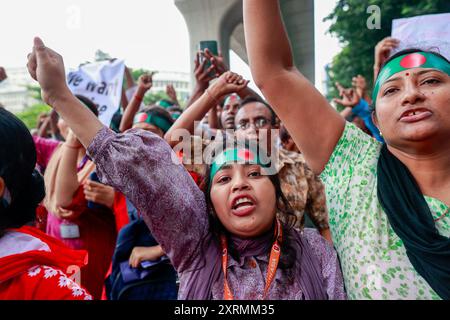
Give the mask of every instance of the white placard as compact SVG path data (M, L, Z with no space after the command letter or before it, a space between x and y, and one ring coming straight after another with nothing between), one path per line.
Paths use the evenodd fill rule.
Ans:
M399 39L401 42L399 47L394 51L397 52L406 48L417 48L427 50L433 50L438 52L450 60L450 13L444 13L442 14L437 14L418 16L409 18L397 19L393 20L392 25L392 37Z
M125 64L123 60L115 60L112 62L106 61L91 63L81 66L77 70L69 72L67 78L67 82L72 93L82 95L92 100L97 106L99 113L99 120L104 124L109 127L112 118L114 114L118 109L120 105Z

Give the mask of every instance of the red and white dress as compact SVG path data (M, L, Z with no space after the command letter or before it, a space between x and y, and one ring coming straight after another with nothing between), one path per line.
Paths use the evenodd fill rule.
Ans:
M84 251L70 250L59 241L48 236L35 228L29 227L7 231L0 239L0 300L93 300L91 296L72 279L79 279L81 274L77 271L87 264L87 253ZM67 273L73 273L70 279Z

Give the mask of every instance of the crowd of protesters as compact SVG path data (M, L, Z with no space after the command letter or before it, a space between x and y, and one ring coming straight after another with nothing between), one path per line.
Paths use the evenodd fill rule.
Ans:
M40 85L43 98L53 111L38 118L38 127L30 132L18 118L0 107L0 299L106 299L110 300L183 299L293 299L297 300L358 299L450 299L450 62L436 51L412 48L398 51L399 40L387 37L375 47L374 88L360 75L351 75L351 89L336 83L339 94L332 106L295 66L277 0L244 0L244 26L251 73L264 98L249 88L247 79L231 71L223 60L206 49L196 55L194 74L196 83L187 105L180 107L174 87L167 86L168 99L151 106L143 104L144 96L152 86L152 74L141 75L135 84L126 67L127 88L133 90L128 100L123 93L121 107L108 128L99 121L96 106L86 97L72 94L67 86L62 57L37 38L28 59L28 72ZM7 77L0 68L0 81Z

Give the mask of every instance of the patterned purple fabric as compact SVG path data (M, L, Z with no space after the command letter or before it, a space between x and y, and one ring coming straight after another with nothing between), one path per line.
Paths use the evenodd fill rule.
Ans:
M116 134L104 127L96 136L88 149L88 154L96 164L99 177L101 181L113 187L127 196L143 216L152 233L168 255L179 274L180 280L179 299L223 299L223 274L221 268L221 251L219 244L210 231L206 204L204 195L181 164L176 164L172 161L177 158L166 142L154 134L138 130L131 130L124 134ZM342 276L335 251L316 231L307 230L302 234L292 228L290 236L297 254L296 267L291 270L278 270L273 284L268 294L268 299L316 299L321 297L308 297L301 289L300 275L302 270L297 270L301 264L298 260L306 249L320 269L317 272L322 281L322 291L327 293L328 299L345 299ZM228 270L229 284L236 299L260 299L264 288L268 257L268 250L264 247L272 244L263 237L250 241L232 239L235 248L238 248L240 258L236 262L230 255ZM254 252L247 250L253 246L264 248L261 252ZM257 255L247 255L246 252L251 253Z

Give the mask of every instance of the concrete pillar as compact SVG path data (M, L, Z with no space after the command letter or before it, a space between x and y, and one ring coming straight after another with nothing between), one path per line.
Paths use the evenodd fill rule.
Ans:
M175 4L183 15L187 25L190 37L191 66L193 70L193 64L200 40L214 40L218 41L219 47L227 63L229 62L230 37L237 24L242 23L242 4L241 0L175 0Z
M230 48L238 54L242 59L248 63L248 60L245 48L245 42L243 24L242 0L174 0L175 4L183 15L187 25L190 36L191 68L193 71L195 55L198 49L198 45L201 40L214 40L218 41L220 49L227 63L229 64L229 52ZM292 46L296 64L304 75L314 83L314 0L280 0L281 8L286 27Z

